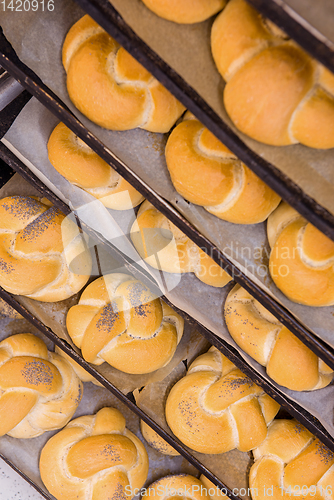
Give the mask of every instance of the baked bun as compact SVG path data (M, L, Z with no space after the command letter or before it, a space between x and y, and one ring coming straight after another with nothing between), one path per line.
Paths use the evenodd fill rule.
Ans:
M181 497L184 500L210 500L211 498L207 489L203 482L192 475L184 474L179 474L177 475L170 475L162 478L156 481L146 488L142 496L145 500L150 498L154 499L159 498L159 500L168 500L166 499L174 500ZM217 488L213 484L211 490Z
M54 207L50 207L31 197L19 196L12 196L0 200L0 285L10 293L27 296L33 299L45 302L53 302L66 299L79 291L85 284L89 278L91 270L91 259L90 254L85 245L84 240L76 224Z
M144 4L157 15L165 19L181 24L191 24L201 22L207 19L221 10L226 5L226 0L143 0Z
M242 451L248 451L258 446L265 438L267 434L267 425L272 421L279 409L279 405L265 393L213 346L207 353L200 356L192 363L185 377L178 381L169 393L166 404L166 420L173 433L188 447L198 452L210 454L217 454L226 452L236 448Z
M225 304L225 319L230 335L242 349L259 363L266 367L267 374L277 383L294 391L308 391L325 387L333 380L333 370L329 367L284 326L267 310L246 291L237 284L228 295Z
M271 276L277 287L292 301L309 306L328 306L334 304L334 243L286 203L282 203L274 213L268 218L267 229L269 242L271 249L269 268Z
M132 227L130 235L133 243L141 258L150 265L155 268L170 273L183 273L192 272L203 282L209 285L217 287L224 287L232 278L203 251L185 235L170 221L146 200L141 206L137 214L137 218Z
M147 287L131 276L124 274L116 273L103 276L88 285L82 294L79 303L68 310L66 321L68 332L75 345L80 348L85 360L96 365L100 365L105 361L117 369L127 373L136 374L150 373L168 364L172 358L183 333L183 319L161 300L151 293Z
M178 456L179 454L173 447L158 434L147 424L142 420L140 421L141 431L142 435L149 445L159 452L165 455Z
M85 14L69 31L65 39L62 55L64 68L67 74L67 88L69 96L75 106L92 121L102 127L113 130L126 130L138 127L153 132L167 133L181 115L185 109L156 79L90 17Z
M66 427L51 438L42 449L40 460L40 472L42 480L49 492L58 500L103 500L121 498L132 498L131 492L143 486L148 474L148 458L145 448L139 439L127 429L125 420L120 411L114 408L103 408L95 415L82 416L70 422Z
M172 132L166 144L166 163L174 186L177 192L190 202L204 207L207 211L220 218L227 221L240 224L252 224L264 221L279 204L280 197L273 191L216 138L213 134L200 123L191 113L187 112L184 120Z
M61 357L49 351L43 341L32 334L27 333L14 335L0 342L0 435L8 435L15 438L32 438L40 435L47 431L61 428L68 422L73 415L81 399L82 393L82 384L70 365Z
M227 83L224 90L224 102L226 110L236 127L244 133L256 140L270 145L281 146L300 142L309 147L325 149L334 147L334 75L314 60L275 26L261 17L259 13L244 0L231 0L213 24L211 39L212 53L219 72Z
M48 143L48 152L49 160L53 167L71 183L78 186L101 201L106 207L116 210L125 210L133 208L143 201L144 197L137 191L114 170L88 146L67 127L63 123L59 123L50 135Z
M269 427L267 437L261 445L253 451L255 462L251 468L249 480L251 492L255 492L254 500L265 500L268 495L274 500L287 500L292 497L322 500L333 498L334 484L334 455L329 449L311 434L300 424L294 420L275 420Z

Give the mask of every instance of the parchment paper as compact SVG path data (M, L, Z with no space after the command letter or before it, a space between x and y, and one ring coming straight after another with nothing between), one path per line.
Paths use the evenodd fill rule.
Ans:
M241 452L236 449L223 454L213 455L205 454L196 452L188 448L191 453L204 465L218 477L228 486L236 488L241 491L239 495L245 498L249 498L247 494L241 495L242 487L247 489L248 481L248 472L251 464L250 459L250 454ZM136 391L135 394L137 405L145 411L149 415L163 428L171 435L175 437L167 425L165 418L165 405L168 394L177 381L186 375L186 367L180 363L167 378L160 382L154 383L147 386L140 392Z
M223 317L223 305L231 286L219 289L202 284L192 273L180 276L164 273L165 284L165 294L172 303L189 314L239 351L246 361L280 390L316 416L333 436L334 434L334 417L333 413L334 385L312 393L299 393L282 388L268 378L264 369L237 346L228 333ZM6 136L6 144L16 151L20 151L22 160L40 177L47 180L49 186L55 193L60 190L65 193L64 197L69 201L74 192L76 206L82 206L89 195L69 183L53 169L47 158L46 142L55 124L54 116L33 98L19 116ZM196 210L201 210L203 218L203 227L206 222L211 225L216 235L223 237L219 232L220 225L224 225L229 231L231 251L252 245L252 251L260 253L259 249L265 238L264 224L248 227L226 223L214 217L193 205L189 205L188 214L192 215ZM306 319L334 345L332 332L334 324L334 319L332 315L333 308L312 308L302 307L305 312ZM151 181L158 190L164 185L164 192L179 205L188 206L174 191L161 159ZM128 235L134 217L108 210L108 216L114 221L116 216L122 232ZM61 338L64 338L64 324L60 329L57 321L51 323L49 312L43 319ZM145 156L150 151L153 156L152 161L158 157L164 159L160 148L145 148ZM251 262L254 268L262 262L262 266L267 261L260 256ZM37 315L41 314L36 308L35 301L30 301L29 308ZM159 273L150 267L151 275L159 280ZM135 146L140 147L140 142L136 141Z
M191 358L201 352L208 344L206 340L196 331L195 327L185 322L184 333L173 358L166 366L152 373L143 375L134 375L126 374L112 367L108 363L104 363L98 367L93 365L103 376L119 389L126 394L151 382L161 380L183 359ZM49 303L37 301L23 296L16 296L17 300L41 321L47 326L60 338L65 340L72 346L74 350L80 354L80 350L75 346L67 332L66 325L66 316L69 308L78 303L81 293L80 292L66 300L54 303ZM0 189L0 198L10 195L16 194L29 195L41 195L30 184L16 173L5 186ZM128 274L117 262L118 266L115 272L125 272ZM110 261L110 256L106 253L101 260ZM98 251L102 253L104 249L100 248ZM96 262L93 268L97 269ZM94 259L94 254L92 251L92 256Z

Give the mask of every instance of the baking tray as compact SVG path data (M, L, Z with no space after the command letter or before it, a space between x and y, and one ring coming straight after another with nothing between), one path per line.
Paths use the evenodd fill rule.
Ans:
M293 39L316 59L329 69L330 71L334 72L334 33L333 29L334 19L334 3L330 0L318 0L315 2L311 0L246 0L287 33Z
M222 339L217 337L211 332L200 324L196 322L185 313L177 308L162 295L163 300L164 300L190 323L196 324L197 328L210 343L214 345L221 351L244 372L249 376L269 394L281 404L283 408L300 421L313 433L319 437L326 445L334 450L334 444L333 439L313 416L294 402L290 401L288 397L280 392L277 388L271 385L269 381L253 370L234 348L229 345ZM8 162L13 168L27 179L31 183L46 197L65 213L69 213L69 208L51 192L47 189L41 181L33 175L21 161L0 142L0 156ZM61 348L64 349L64 342L60 339L48 328L44 325L32 314L21 306L13 296L12 296L0 288L0 296L8 302ZM136 268L126 255L122 254L118 249L113 247L110 243L101 241L103 245L109 244L108 250L115 257L133 274L140 279L146 279L146 284L152 288L151 278L143 273L141 269ZM67 348L66 352L73 356L74 355L76 360L80 359L80 364L85 363L65 342ZM84 231L91 232L89 228L83 227ZM95 369L91 368L92 369L95 375ZM94 236L98 239L98 234ZM107 380L108 388L110 384Z
M148 22L142 12L146 7L137 8L136 13L131 16L131 27L113 5L123 8L121 0L75 0L84 10L122 45L191 111L219 139L240 159L285 200L307 219L334 241L334 213L299 186L290 175L289 168L283 172L274 161L266 159L271 157L271 152L267 155L262 152L256 152L256 141L248 141L247 137L237 131L227 117L225 112L221 109L216 108L196 90L192 77L186 78L183 68L188 64L190 52L196 53L198 47L187 46L187 41L184 36L184 43L178 47L178 56L183 62L176 71L146 40L154 40L150 32L155 23L159 23L159 43L163 41L166 47L173 46L172 36L168 37L169 30L174 28L173 23L161 19L153 15L147 10L150 17ZM141 0L128 0L129 11L138 4ZM210 28L206 25L201 32L201 43L208 42L203 32ZM199 67L198 75L212 69ZM145 23L139 30L139 24L143 19ZM218 79L213 85L221 85ZM297 144L296 148L304 149ZM189 34L193 27L189 26ZM260 0L263 5L266 0ZM219 94L223 89L219 88Z
M183 217L173 206L158 194L123 162L116 157L110 150L79 121L62 101L41 81L37 75L19 60L7 40L2 36L0 40L0 62L9 72L61 121L62 121L139 191L155 206L199 246L206 250L218 264L222 266L229 274L258 300L288 328L329 365L334 367L334 350L321 339L314 335L311 330L299 321L284 307L263 290L260 286L241 271L207 238Z

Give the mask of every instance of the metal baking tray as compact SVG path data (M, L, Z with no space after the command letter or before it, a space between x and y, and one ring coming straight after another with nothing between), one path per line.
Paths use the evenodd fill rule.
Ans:
M164 300L190 323L196 323L197 328L210 343L214 345L221 351L244 372L248 375L269 394L281 404L283 408L300 421L313 433L319 437L327 446L334 450L334 440L317 420L313 416L283 394L266 379L264 378L250 366L246 362L235 349L226 343L223 339L216 337L213 333L191 318L184 312L178 309L163 296ZM9 170L13 169L17 172L36 188L55 205L65 213L70 213L69 207L64 203L39 180L18 158L0 142L0 156L12 169L8 169L8 176L12 174ZM67 352L90 371L95 375L97 372L84 361L72 348L59 338L48 328L44 325L32 314L21 306L14 297L9 294L0 288L0 296L8 302L54 342ZM115 258L125 266L130 272L143 281L155 292L157 292L155 281L138 266L109 242L105 240L98 234L88 227L84 226L83 229L89 234L93 234L94 238L101 242ZM112 387L112 391L116 389L104 378L104 386ZM100 373L97 377L101 378Z
M209 255L231 275L235 276L235 280L248 291L258 300L288 328L330 366L334 368L334 350L308 328L295 318L288 310L269 295L255 282L234 265L209 239L204 236L161 196L151 189L149 185L139 178L125 163L120 160L95 136L80 122L60 99L41 81L37 75L19 60L7 40L2 36L0 40L0 62L11 74L60 120L62 121L139 191L159 210L165 215L199 246L207 251Z

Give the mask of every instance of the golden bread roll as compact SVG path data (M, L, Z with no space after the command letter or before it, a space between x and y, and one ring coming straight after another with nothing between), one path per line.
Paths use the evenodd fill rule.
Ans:
M334 75L313 59L269 21L265 20L257 11L244 0L231 0L213 24L211 38L212 54L219 72L227 83L224 90L224 102L227 113L237 128L254 139L267 144L278 146L300 143L310 147L325 149L334 147Z
M334 455L329 449L311 434L299 423L294 420L276 420L269 426L267 437L261 445L253 451L255 462L250 469L249 483L254 500L265 500L269 496L274 500L287 500L292 497L311 500L312 498L318 500L332 500L334 491Z
M81 234L75 223L54 207L50 207L31 197L21 196L12 196L0 200L0 285L10 293L28 296L33 299L45 302L53 302L63 300L77 293L85 284L89 278L91 270L91 258Z
M167 423L173 432L185 445L194 450L202 453L215 454L223 453L236 448L242 451L248 451L258 446L265 438L267 434L267 425L272 421L279 409L279 405L265 393L213 346L207 353L200 356L192 363L186 375L174 385L168 396L165 410Z
M151 293L145 285L131 276L126 274L114 273L99 278L87 286L82 294L78 304L70 308L67 315L66 322L69 335L76 346L80 348L85 360L96 365L100 365L105 361L117 369L127 373L136 374L150 373L168 364L172 358L183 334L183 319L161 300Z
M308 391L326 387L333 380L333 370L329 367L306 346L290 331L284 326L266 309L245 290L237 284L228 295L225 304L225 319L230 335L242 349L259 363L266 367L267 374L277 383L294 391Z
M252 224L264 221L277 206L281 198L273 191L216 138L213 134L200 123L191 113L187 112L184 121L174 128L166 143L166 163L174 186L177 192L190 202L204 207L207 211L220 218L227 221L240 224Z
M160 500L176 499L191 500L210 500L215 497L210 496L209 491L214 494L214 491L219 489L211 483L212 486L208 489L203 480L202 481L203 475L200 479L188 474L178 474L176 475L170 475L157 480L146 488L143 493L142 498L146 500L150 498L153 500L157 498Z
M144 4L157 15L165 19L181 24L191 24L204 21L221 10L226 5L226 0L143 0Z
M22 317L22 315L20 314L13 308L4 300L0 298L0 316L6 317L10 319L21 319Z
M82 384L72 368L63 358L54 353L49 352L44 342L32 333L14 335L0 342L0 436L6 434L15 438L30 438L38 436L45 432L63 427L73 415L82 397Z
M296 211L286 203L282 203L268 219L267 228L268 238L271 249L269 268L271 276L277 287L292 301L309 306L328 306L334 304L334 242L332 241L306 220Z
M67 74L67 88L69 96L75 106L92 121L102 127L113 130L126 130L138 127L153 132L168 132L183 112L185 108L140 64L90 17L86 15L71 27L66 36L62 53L64 67Z
M59 355L66 359L67 361L72 367L76 374L82 382L91 382L96 385L102 387L104 387L101 383L97 381L93 375L92 375L84 368L71 357L57 346L55 346L55 352Z
M149 445L155 449L159 452L165 455L178 456L179 454L173 447L158 434L147 424L142 420L140 421L141 431L142 435Z
M146 450L140 440L126 428L126 422L121 412L114 408L102 408L96 415L82 416L70 422L66 427L51 438L46 444L42 450L40 458L40 472L42 480L49 492L58 500L100 500L132 498L131 491L142 487L147 477L149 464Z
M59 123L50 135L48 143L48 154L49 160L53 167L71 183L78 186L102 202L108 208L116 210L126 210L135 207L144 200L144 197L137 191L101 158L88 146L67 127L63 123Z
M224 287L232 278L203 251L185 235L170 221L146 200L141 206L137 214L137 218L132 227L130 235L133 243L141 258L150 265L155 268L170 273L183 273L192 272L203 282L209 285L217 287Z

